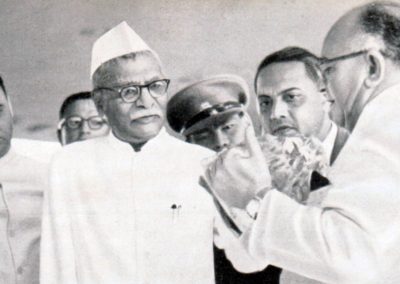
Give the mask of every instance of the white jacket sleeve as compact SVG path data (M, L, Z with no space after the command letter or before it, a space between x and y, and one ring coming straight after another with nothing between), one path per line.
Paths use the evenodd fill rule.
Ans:
M69 173L65 166L65 162L57 156L50 170L50 178L49 187L44 196L44 204L42 226L41 249L41 264L40 283L45 284L73 284L78 283L75 269L74 250L71 228L69 217L68 206L70 204L68 195L71 190L67 174Z
M239 238L238 239L234 232L229 229L218 212L217 211L214 223L214 244L220 249L224 250L226 256L236 270L243 273L251 273L263 270L267 266L257 261L249 254Z
M355 219L344 209L329 207L320 208L301 205L278 191L271 191L265 197L262 202L258 217L249 231L245 233L243 240L245 246L253 257L262 263L270 263L301 275L327 283L380 283L377 278L379 274L378 257L376 247L377 241L369 228L364 226L364 221Z

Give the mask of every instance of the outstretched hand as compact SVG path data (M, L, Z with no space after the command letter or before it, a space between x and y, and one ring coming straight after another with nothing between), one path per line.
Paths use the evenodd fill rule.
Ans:
M226 203L230 207L236 207L243 210L250 200L255 196L258 191L271 185L271 179L267 165L260 146L255 135L253 127L249 126L246 130L245 142L240 146L231 148L219 154L218 158L207 167L206 174L206 178L215 195Z

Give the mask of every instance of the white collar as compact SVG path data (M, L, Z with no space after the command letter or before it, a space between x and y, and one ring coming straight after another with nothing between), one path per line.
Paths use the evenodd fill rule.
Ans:
M322 142L322 146L328 160L329 162L333 150L336 138L338 132L338 128L336 124L332 122L331 121L331 126L327 136L325 138Z
M112 146L116 148L116 149L120 149L124 151L126 151L130 153L143 153L149 151L154 147L156 147L157 149L158 143L158 142L161 138L161 140L168 135L165 129L165 127L163 127L157 135L153 138L146 142L146 143L143 147L139 152L135 152L130 144L121 140L118 137L117 138L111 130L110 133L107 137Z

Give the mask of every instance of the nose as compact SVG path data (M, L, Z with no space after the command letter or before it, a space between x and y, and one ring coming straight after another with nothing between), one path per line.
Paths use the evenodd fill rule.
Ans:
M271 115L271 119L279 119L286 118L288 114L288 110L287 105L286 103L280 100L276 100L276 101L272 108Z
M136 104L139 107L145 108L147 109L152 108L155 102L154 98L152 97L147 88L143 88L141 94L139 98L137 99Z
M221 130L217 129L214 134L214 150L217 152L221 151L225 148L228 148L230 143L228 138Z
M91 130L89 126L89 122L85 120L83 121L82 122L82 126L80 128L80 133L83 134L88 134L92 131Z

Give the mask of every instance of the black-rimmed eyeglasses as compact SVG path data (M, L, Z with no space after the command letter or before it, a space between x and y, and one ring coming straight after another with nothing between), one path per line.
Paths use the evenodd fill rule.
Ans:
M150 95L154 98L159 98L166 95L170 80L168 79L159 80L153 81L148 84L144 85L134 85L132 84L124 86L112 88L113 87L99 87L93 90L93 94L94 93L101 90L107 90L119 93L122 100L127 103L132 103L136 101L141 95L144 88L148 88L147 89Z
M329 64L340 61L345 60L359 56L367 52L367 50L363 50L359 51L347 54L332 58L328 58L324 57L320 59L320 66L322 66L328 64Z
M103 126L107 124L107 121L105 117L97 116L92 116L86 119L79 116L69 116L71 117L64 118L60 121L58 125L58 129L60 129L64 126L69 129L80 129L85 121L87 122L90 129L95 130L102 128Z
M320 66L336 62L345 60L359 56L368 52L370 50L360 50L362 51L358 51L347 54L332 58L328 58L324 57L320 58ZM390 53L387 52L381 49L377 50L385 57L391 58Z

